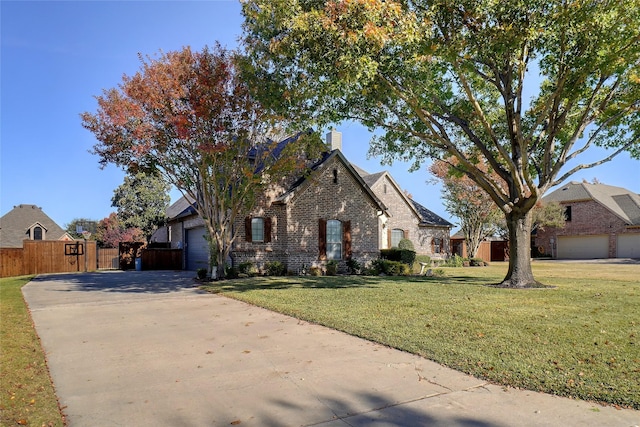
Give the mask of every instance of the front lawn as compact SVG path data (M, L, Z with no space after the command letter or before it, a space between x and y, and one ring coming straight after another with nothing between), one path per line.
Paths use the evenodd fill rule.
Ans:
M22 425L51 427L64 425L63 417L60 411L52 382L50 378L43 351L21 292L21 287L28 283L31 277L21 277L17 278L0 278L0 346L1 350L0 365L0 426L17 426Z
M204 287L209 290L302 319L331 327L361 337L420 355L453 368L496 383L549 393L640 409L640 265L569 263L537 261L532 265L536 279L555 288L519 290L483 286L501 281L506 273L507 263L498 263L488 267L444 268L444 277L264 277L216 282Z

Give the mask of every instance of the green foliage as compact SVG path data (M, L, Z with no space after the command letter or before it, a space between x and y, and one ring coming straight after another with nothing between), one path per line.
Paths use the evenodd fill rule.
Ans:
M282 276L284 275L286 271L286 267L282 262L278 261L271 261L266 263L265 262L265 266L266 274L269 276Z
M165 222L167 209L170 203L169 186L165 181L158 176L141 172L125 176L124 181L114 192L112 200L112 206L117 208L118 218L125 228L137 228L142 230L148 242L155 230Z
M239 272L237 268L227 265L225 265L225 274L224 278L231 279L235 279L239 277Z
M349 271L349 274L359 274L362 270L362 266L356 259L352 258L351 258L346 261L346 265Z
M196 274L198 279L202 280L206 278L208 270L205 268L200 268L196 270Z
M410 274L410 269L408 265L399 261L394 261L386 259L377 259L372 261L370 269L371 269L370 273L374 275L378 275L383 274L390 276L405 276Z
M443 265L443 266L450 267L462 267L465 260L465 259L460 256L457 254L455 254L446 261Z
M484 266L485 264L485 262L480 258L470 258L469 261L470 266Z
M412 241L406 238L402 238L399 242L398 245L398 249L405 250L415 251L414 245L413 245Z
M247 262L243 262L238 265L238 272L242 274L251 275L255 274L255 269L254 264L250 261L245 261Z
M383 249L380 251L382 259L401 262L411 267L416 259L416 252L412 250L406 249L394 248L389 249Z
M331 260L326 263L326 274L329 276L335 276L337 273L338 266L338 262L334 260Z

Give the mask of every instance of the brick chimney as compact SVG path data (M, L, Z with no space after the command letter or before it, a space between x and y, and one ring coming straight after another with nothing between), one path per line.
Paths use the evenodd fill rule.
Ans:
M331 131L326 134L326 141L327 145L329 145L332 151L336 149L341 150L342 148L342 136L341 132L338 132L332 129Z

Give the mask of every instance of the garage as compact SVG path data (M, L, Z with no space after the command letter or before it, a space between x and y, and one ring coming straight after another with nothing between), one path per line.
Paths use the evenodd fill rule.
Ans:
M609 235L588 235L586 236L559 236L557 244L557 258L562 259L584 259L609 258Z
M200 268L208 268L208 243L205 237L206 233L204 226L186 230L186 269L194 271Z
M617 244L617 258L640 258L640 232L635 234L622 234L618 235Z

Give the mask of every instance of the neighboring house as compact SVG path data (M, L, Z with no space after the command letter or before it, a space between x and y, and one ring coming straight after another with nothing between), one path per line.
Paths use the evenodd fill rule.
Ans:
M238 233L232 252L234 266L249 260L261 269L267 262L280 261L291 271L297 273L315 266L323 268L327 261L335 260L343 270L349 258L363 264L379 257L379 249L395 246L401 237L411 239L418 253L443 258L449 253L449 236L451 224L406 196L387 172L371 175L352 165L341 152L341 138L339 133L331 132L326 139L332 150L310 167L310 172L290 185L261 198L254 210L233 224ZM183 247L185 251L185 267L190 270L206 266L207 252L206 232L202 221L184 197L169 208L169 233L172 247Z
M389 173L385 171L373 174L369 174L361 169L356 168L366 183L386 206L391 215L383 226L381 233L382 240L379 245L379 249L386 249L398 246L399 241L403 238L409 239L413 244L417 254L427 255L435 259L445 259L451 254L449 240L452 224L434 213L415 201L402 190Z
M73 240L75 239L59 226L36 205L21 204L17 206L0 218L0 247L5 248L23 248L23 240Z
M547 227L537 231L534 239L538 252L557 258L585 259L596 258L640 258L640 196L626 189L598 183L578 182L571 182L542 198L546 202L555 201L564 206L566 220L564 228Z

